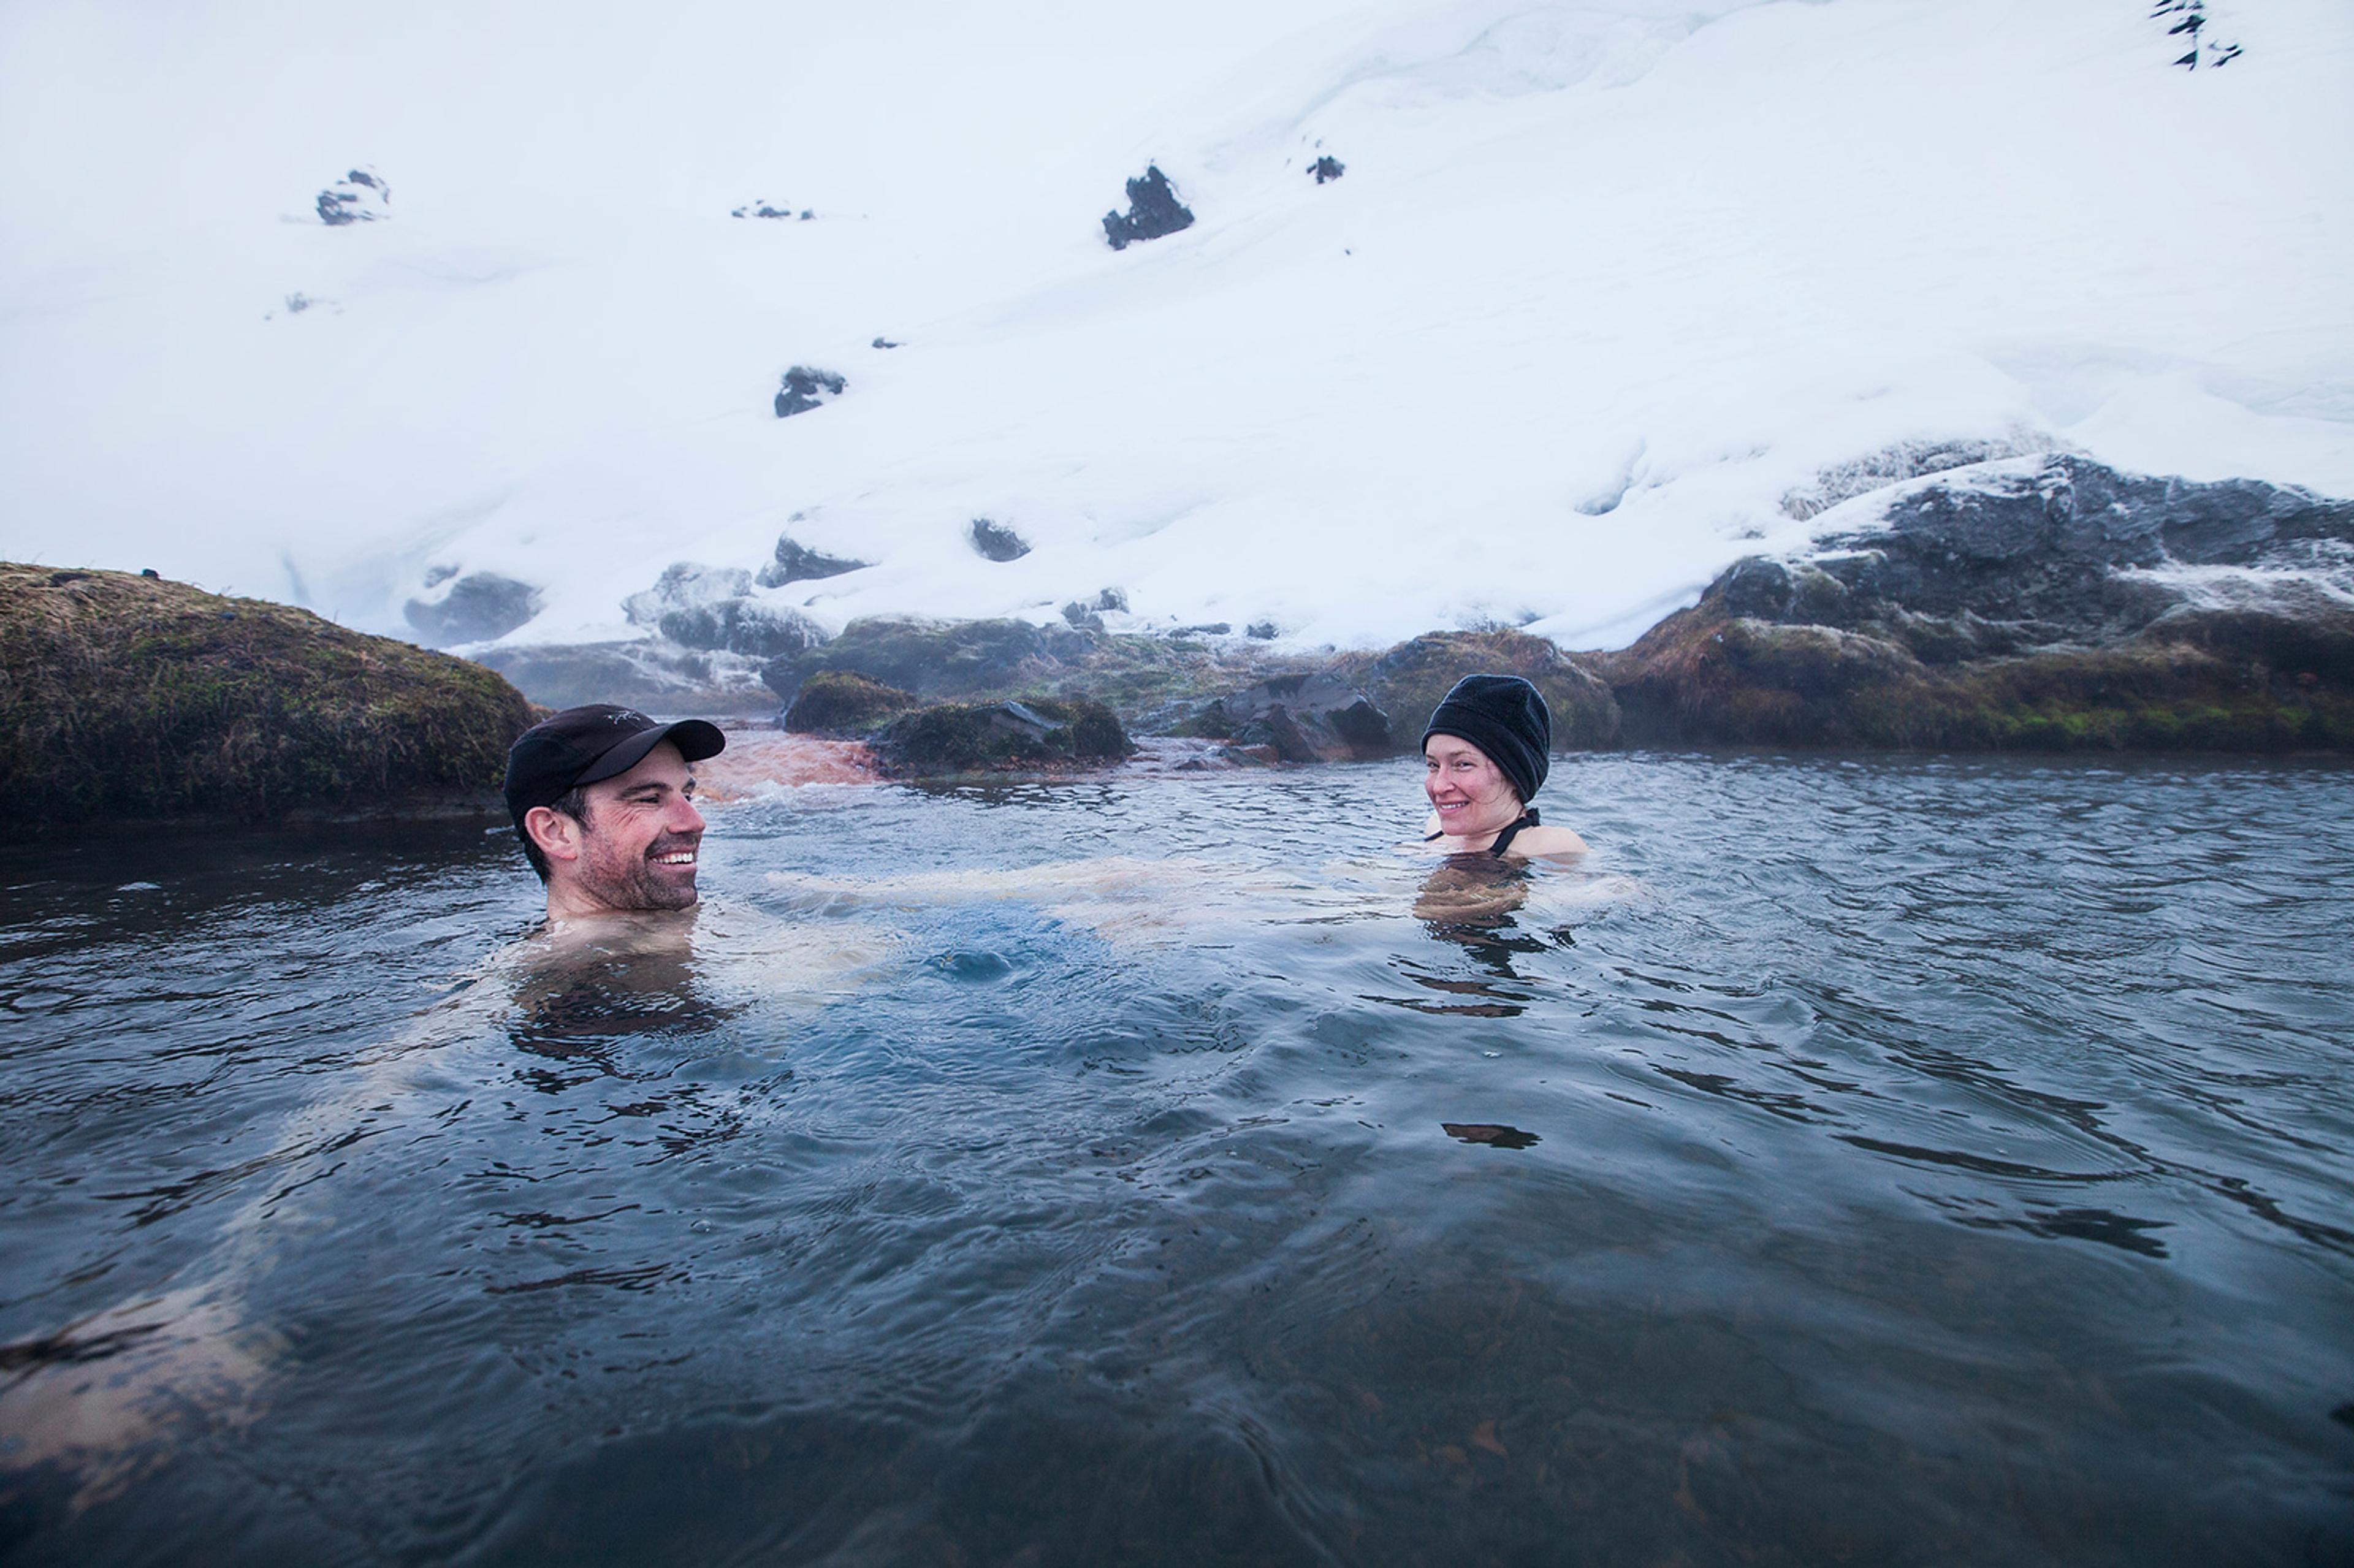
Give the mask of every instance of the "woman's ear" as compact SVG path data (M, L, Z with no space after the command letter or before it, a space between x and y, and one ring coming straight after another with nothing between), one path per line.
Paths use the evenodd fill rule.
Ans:
M577 860L582 852L581 840L583 825L574 818L547 807L534 807L525 813L523 821L524 830L550 862Z

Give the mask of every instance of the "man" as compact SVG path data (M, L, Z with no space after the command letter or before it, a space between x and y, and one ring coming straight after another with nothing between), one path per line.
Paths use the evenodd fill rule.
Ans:
M690 765L723 751L726 738L714 725L693 718L663 725L633 710L607 704L567 708L525 732L510 748L504 792L527 858L545 884L551 921L624 911L686 909L695 904L698 848L705 823L693 802L695 784Z

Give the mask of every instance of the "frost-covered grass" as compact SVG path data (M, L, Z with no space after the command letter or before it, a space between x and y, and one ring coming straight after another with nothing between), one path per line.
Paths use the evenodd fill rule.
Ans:
M165 571L390 630L432 567L501 572L544 588L547 609L510 641L630 636L619 604L678 558L756 567L780 532L871 568L772 591L833 625L874 612L1034 618L1118 585L1140 626L1275 620L1289 641L1374 647L1432 627L1519 624L1573 647L1624 643L1742 554L1804 541L1782 498L1891 444L1973 439L2075 444L2122 468L2353 491L2354 13L2338 0L2211 5L2243 54L2221 70L2174 71L2163 33L2132 0L1652 0L1209 3L1171 13L1056 5L706 4L655 11L543 5L106 7L18 0L0 30L0 554ZM1112 252L1097 221L1150 160L1169 173L1199 220L1183 233ZM323 227L315 194L359 163L388 184L390 221ZM770 404L788 366L845 376L845 395L787 420ZM966 543L975 516L1011 524L1034 548L998 565ZM731 218L758 199L811 219ZM1326 153L1348 172L1320 185L1307 172Z

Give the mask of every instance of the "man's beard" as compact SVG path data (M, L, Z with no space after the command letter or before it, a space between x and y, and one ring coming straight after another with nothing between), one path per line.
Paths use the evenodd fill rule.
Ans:
M609 844L600 845L592 830L588 834L588 853L581 861L578 881L581 891L599 904L615 910L670 910L688 908L698 901L693 866L663 874L652 863L654 857L684 851L699 853L699 834L663 835L635 857L624 859Z

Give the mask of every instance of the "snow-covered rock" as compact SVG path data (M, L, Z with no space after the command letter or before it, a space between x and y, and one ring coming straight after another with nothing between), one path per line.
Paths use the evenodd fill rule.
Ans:
M313 206L321 221L331 228L389 218L389 187L371 166L362 165L349 170L345 177L319 192Z
M403 609L408 624L431 646L451 646L498 639L524 626L538 614L544 602L539 588L494 572L480 571L459 576L430 575L426 594L408 600Z
M975 553L986 560L1001 564L1011 562L1029 554L1033 546L1019 533L1010 526L985 517L973 518L969 525L968 538Z
M761 588L779 588L797 581L821 580L862 569L872 564L862 560L829 555L802 546L788 535L779 535L772 559L759 569L757 579Z
M775 416L781 418L812 410L846 391L846 379L840 374L807 366L795 366L783 374L773 401Z
M2067 749L2109 747L2292 749L2354 747L2354 504L2250 480L2211 483L2124 473L2068 453L1971 463L1864 494L1822 515L1823 534L1803 551L1736 561L1691 609L1673 614L1625 652L1601 660L1633 739L1648 743L1840 744Z
M1124 249L1130 243L1161 238L1189 228L1194 222L1194 214L1180 201L1168 176L1156 165L1149 165L1143 176L1129 178L1125 185L1129 206L1127 212L1108 211L1101 220L1108 244L1115 250Z
M697 609L748 595L753 588L753 574L747 569L677 560L664 568L652 588L627 596L621 606L631 625L652 630L658 627L665 616L685 610Z

